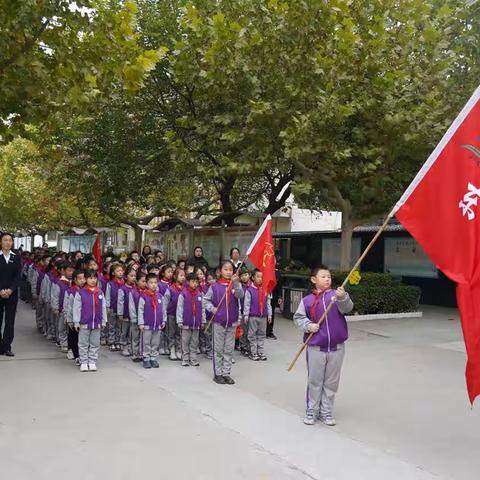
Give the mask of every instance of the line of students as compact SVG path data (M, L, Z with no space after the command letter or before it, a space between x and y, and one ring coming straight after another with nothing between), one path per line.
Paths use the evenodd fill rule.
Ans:
M31 302L36 312L36 328L80 366L80 372L96 371L100 346L105 345L112 351L118 351L135 362L143 362L143 368L158 368L159 355L168 355L171 360L181 360L182 366L199 366L198 354L202 353L213 361L214 381L220 384L232 384L236 382L230 377L236 340L242 352L253 360L266 360L264 345L267 323L272 317L270 297L262 288L262 273L242 271L240 277L235 274L232 261L223 261L215 273L187 266L186 271L177 267L174 263L143 265L131 258L124 262L106 262L102 272L98 272L97 262L90 255L85 258L78 252L71 254L59 253L54 256L42 253L32 255L27 252L23 255L23 272L22 299ZM211 320L212 326L207 331L205 327Z

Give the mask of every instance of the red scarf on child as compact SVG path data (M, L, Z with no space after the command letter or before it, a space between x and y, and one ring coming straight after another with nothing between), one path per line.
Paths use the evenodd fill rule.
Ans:
M226 298L227 304L230 304L231 300L231 280L223 279L225 278L221 278L217 280L220 284L228 286L226 288Z
M143 293L148 296L150 297L152 307L156 312L157 308L157 303L156 292L152 291L148 289L145 289Z
M196 315L197 310L197 306L196 299L198 294L198 290L196 289L191 289L189 286L187 289L190 294L191 294L192 298L192 311L194 318Z
M183 285L180 284L176 282L170 285L170 287L171 287L178 291L176 292L181 292L183 288Z
M123 278L113 277L113 282L117 284L119 286L123 286L125 282Z
M265 304L266 296L263 285L259 286L261 287L256 287L258 290L259 308L260 314L263 314Z
M94 302L97 307L99 303L99 299L98 296L101 291L98 287L91 287L85 286L84 289L93 295Z
M314 317L317 305L319 304L321 299L323 295L328 289L320 291L316 290L315 290L311 293L315 296L314 301L310 308L310 321L313 322L315 321Z

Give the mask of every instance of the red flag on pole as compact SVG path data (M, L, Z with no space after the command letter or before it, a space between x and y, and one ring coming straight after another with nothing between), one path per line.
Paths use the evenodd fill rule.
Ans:
M102 271L102 261L101 250L100 233L97 233L97 236L92 248L92 253L98 265L98 270L100 274Z
M251 244L246 254L254 266L263 273L263 286L268 294L272 292L276 285L275 264L276 264L272 234L272 219L270 215L268 215L262 224Z
M480 393L480 190L480 86L467 103L397 204L392 212L424 249L431 259L449 278L457 283L457 297L467 354L466 378L469 397L471 404Z

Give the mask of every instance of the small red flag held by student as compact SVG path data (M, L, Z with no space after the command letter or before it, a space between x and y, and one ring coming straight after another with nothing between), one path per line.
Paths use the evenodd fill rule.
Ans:
M467 355L466 378L468 393L471 405L480 393L480 191L480 86L472 96L421 169L392 212L423 248L436 266L444 272L446 276L457 283L457 298Z
M268 295L275 289L276 281L275 267L276 263L272 233L272 219L269 214L264 221L252 242L246 254L249 259L254 266L263 273L263 287Z
M92 249L92 253L98 265L98 269L99 273L102 272L102 261L101 250L100 233L97 233L96 239L93 245Z

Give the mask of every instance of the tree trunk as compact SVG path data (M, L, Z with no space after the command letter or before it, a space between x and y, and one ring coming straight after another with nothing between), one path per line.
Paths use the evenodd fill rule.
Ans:
M347 201L342 209L341 244L340 266L340 270L345 272L350 270L351 266L352 239L353 231L353 226L352 211L350 203Z
M134 228L135 233L134 248L139 252L141 252L142 246L142 238L143 230L137 225L135 225Z

